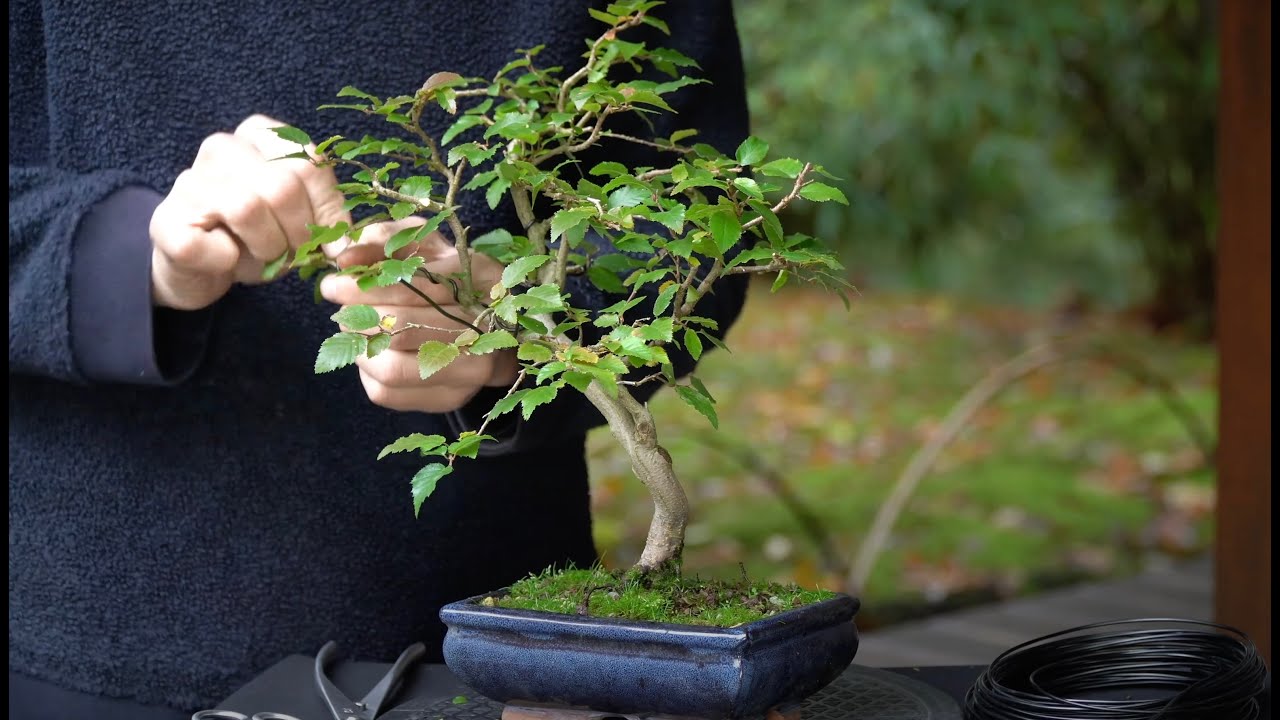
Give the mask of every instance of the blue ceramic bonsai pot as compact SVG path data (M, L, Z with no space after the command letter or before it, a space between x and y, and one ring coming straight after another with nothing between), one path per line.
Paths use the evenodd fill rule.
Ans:
M844 594L734 628L722 628L624 620L482 606L483 595L446 605L439 614L448 628L442 649L449 669L477 692L502 703L550 705L624 714L660 714L726 720L759 716L773 708L787 708L830 683L851 664L859 644L854 618L860 601Z

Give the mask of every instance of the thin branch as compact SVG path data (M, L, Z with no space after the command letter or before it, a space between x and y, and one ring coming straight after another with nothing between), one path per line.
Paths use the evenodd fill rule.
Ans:
M587 139L575 145L570 146L563 144L548 151L531 160L532 164L538 165L547 160L563 154L573 154L589 148L596 143L601 136L603 126L608 117L617 112L618 108L610 107L604 109L600 114Z
M665 144L611 131L604 131L599 134L603 137L622 140L633 143L651 147L666 151L684 154L693 153L693 149L675 145L669 143Z
M800 192L805 184L805 180L808 174L812 169L812 163L806 163L794 181L793 187L790 192L774 205L771 209L775 214L785 208L798 197ZM765 216L761 215L743 224L743 232L763 222Z
M480 334L484 334L484 331L470 322L449 312L442 307L432 298L420 289L415 286L410 280L401 280L397 281L402 285L408 288L444 316L459 323L464 325Z
M788 263L775 261L767 265L741 265L732 267L725 270L721 275L730 275L760 273L771 273L780 271L788 267Z
M515 380L502 399L509 397L520 387L527 375L528 370L522 369L518 374ZM496 418L487 416L477 431L477 435L483 435L488 426Z
M680 297L679 309L676 316L677 318L686 316L691 313L699 300L709 292L714 283L722 276L725 264L723 258L716 258L710 271L703 277L696 290L693 297L686 299L689 281L696 277L696 273L691 272L685 283L679 291Z

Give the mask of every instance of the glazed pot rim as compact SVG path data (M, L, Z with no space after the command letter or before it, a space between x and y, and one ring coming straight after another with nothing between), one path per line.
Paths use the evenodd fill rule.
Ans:
M480 603L486 598L507 594L508 588L474 596L445 605L440 612L441 619L447 626L479 629L510 630L514 621L527 630L545 632L595 634L605 633L629 640L676 641L719 646L754 645L778 637L818 630L846 620L851 622L862 604L858 599L844 593L838 593L832 598L785 610L776 614L733 627L725 627L567 614L548 611L485 606Z

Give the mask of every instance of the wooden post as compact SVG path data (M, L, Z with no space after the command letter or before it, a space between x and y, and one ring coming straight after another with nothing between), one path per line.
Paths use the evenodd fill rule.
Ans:
M1256 642L1270 667L1271 633L1271 274L1271 134L1271 4L1269 0L1220 0L1220 12L1219 187L1220 211L1217 320L1220 378L1217 529L1215 548L1215 615L1219 621L1243 629Z

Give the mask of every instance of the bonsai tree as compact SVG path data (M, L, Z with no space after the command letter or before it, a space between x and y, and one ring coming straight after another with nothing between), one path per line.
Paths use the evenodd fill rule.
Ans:
M697 140L693 129L653 138L626 134L614 129L620 115L674 112L663 97L701 81L684 73L695 64L679 52L624 40L627 31L643 24L669 33L663 22L649 13L659 2L627 0L590 13L605 25L599 36L589 40L582 65L569 71L538 66L539 47L524 50L490 79L437 71L414 93L383 99L349 86L339 92L344 108L386 119L391 137L330 137L295 155L349 169L351 180L340 187L350 209L364 208L369 214L349 226L313 227L310 242L270 264L270 275L292 267L308 278L334 271L357 277L361 288L401 284L445 312L412 284L415 277L449 285L466 314L452 342L426 341L417 352L420 375L425 380L460 357L514 348L521 365L517 379L475 428L453 439L416 433L390 442L379 455L414 451L430 459L410 481L415 514L456 462L475 457L493 420L518 410L525 419L560 393L580 392L598 409L655 501L652 523L636 569L645 572L678 567L688 521L688 501L647 407L635 397L634 389L649 382L670 385L682 400L717 426L715 399L697 377L678 378L667 349L678 347L697 360L708 343L719 346L714 320L699 316L696 308L721 277L746 274L774 276L775 291L794 277L840 286L838 261L812 237L785 234L778 213L797 199L847 202L839 190L814 178L822 168L793 158L769 159L768 143L751 136L730 157ZM314 371L326 373L387 350L393 336L416 327L360 304L344 307L332 317L341 328L320 346ZM371 223L425 217L426 223L401 230L385 240L385 260L339 269L322 248L344 237L354 242ZM519 235L500 228L474 238L459 208L463 193L483 193L491 209L508 196L520 221ZM575 158L605 140L649 146L671 158L663 167L632 167L610 160L582 169ZM404 252L441 227L451 234L460 259L460 272L443 278L427 271L423 257ZM619 300L603 308L580 308L565 288L570 276L580 276ZM486 253L506 266L497 285L478 288L471 272L473 253ZM439 138L425 130L421 118L433 111L458 117ZM278 128L283 137L309 147L313 139L298 128Z

